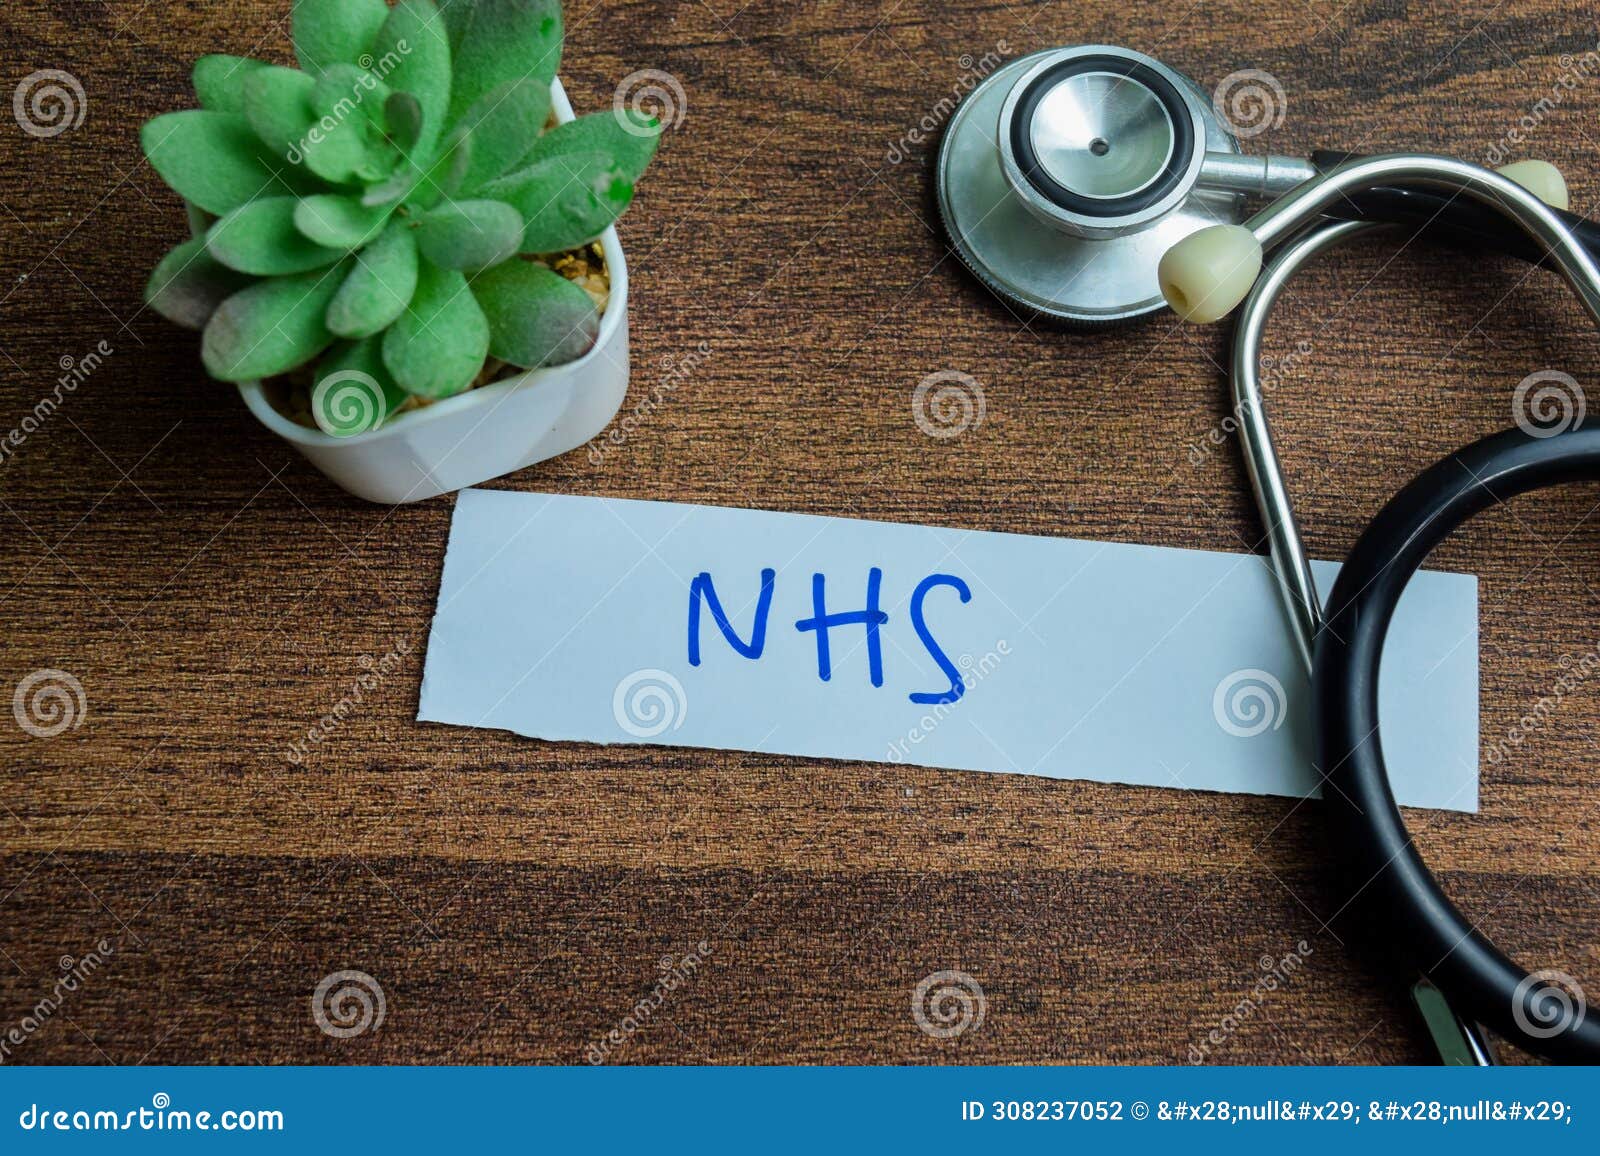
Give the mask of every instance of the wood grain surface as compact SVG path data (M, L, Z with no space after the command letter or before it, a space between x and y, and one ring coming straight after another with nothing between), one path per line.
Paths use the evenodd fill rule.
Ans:
M47 139L0 126L0 433L20 424L72 359L108 342L106 363L0 466L0 693L47 667L79 679L88 704L79 726L47 741L0 724L0 1035L33 1015L64 963L101 954L98 970L5 1056L7 1062L574 1062L652 995L662 959L704 949L704 964L609 1055L612 1062L1183 1062L1231 1013L1213 1062L1426 1062L1430 1056L1395 971L1344 919L1318 804L717 752L554 745L412 721L452 500L382 509L351 500L253 421L234 391L204 378L193 339L140 307L146 270L184 231L181 209L139 156L139 123L190 103L188 64L204 50L287 59L286 0L14 0L0 8L4 97L36 70L67 70L86 94L82 125ZM1424 148L1482 160L1520 122L1525 141L1509 150L1562 165L1581 211L1600 198L1594 8L1579 2L977 2L585 1L571 5L564 80L580 112L608 107L620 78L649 67L677 77L687 102L621 231L632 268L634 404L703 341L707 351L622 446L595 464L581 451L492 484L504 488L722 504L1219 550L1260 551L1261 533L1232 441L1194 463L1188 449L1224 416L1225 333L1158 321L1105 335L1068 334L1001 306L962 272L940 235L928 190L933 141L906 137L984 56L1097 40L1151 51L1209 88L1240 68L1266 69L1284 86L1283 122L1249 141L1251 151ZM1560 369L1595 390L1596 338L1555 279L1498 258L1444 256L1402 235L1367 242L1322 262L1286 298L1270 344L1278 357L1306 342L1271 400L1313 555L1337 559L1388 496L1438 456L1511 423L1513 389L1532 371ZM1560 967L1600 994L1599 687L1582 684L1516 742L1506 735L1600 639L1600 493L1581 485L1493 510L1441 548L1433 564L1482 576L1482 742L1506 755L1484 765L1481 814L1412 813L1421 847L1463 909L1528 965ZM913 422L910 391L937 370L970 373L985 390L985 421L961 438L932 441ZM350 1040L324 1034L310 1008L319 980L343 969L368 972L384 991L384 1023ZM946 969L968 972L984 989L984 1022L949 1040L924 1033L911 1012L918 981ZM400 643L412 649L399 672L301 766L286 754L364 669ZM1290 980L1262 995L1260 962L1310 948Z

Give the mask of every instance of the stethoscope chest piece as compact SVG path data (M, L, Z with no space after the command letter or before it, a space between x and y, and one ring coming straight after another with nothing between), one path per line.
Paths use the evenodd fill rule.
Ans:
M1239 152L1202 90L1184 76L1139 53L1106 45L1045 50L1009 63L972 90L952 117L939 152L936 183L938 204L950 240L963 261L993 292L1022 308L1083 325L1106 324L1140 317L1165 307L1156 272L1161 257L1174 243L1205 226L1243 220L1245 200L1236 193L1197 188L1206 154Z

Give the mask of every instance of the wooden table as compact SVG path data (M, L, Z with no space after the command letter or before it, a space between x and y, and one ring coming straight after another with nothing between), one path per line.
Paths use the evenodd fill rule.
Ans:
M0 726L0 1030L24 1023L68 963L96 967L6 1058L11 1062L574 1062L653 994L661 961L707 945L703 964L610 1053L615 1062L1183 1062L1217 1028L1214 1062L1423 1062L1430 1056L1396 974L1343 922L1316 803L704 751L556 745L412 722L452 501L380 509L349 499L254 422L234 392L203 377L194 339L140 308L145 271L184 231L179 206L140 158L135 130L147 116L189 105L188 62L206 49L288 59L284 1L72 4L19 0L0 11L7 89L40 68L72 72L87 95L83 124L51 139L0 131L0 427L17 426L64 370L106 342L114 352L0 467L3 692L37 669L67 670L85 689L82 724L48 741ZM1149 50L1210 86L1240 68L1266 69L1288 93L1283 123L1248 142L1252 150L1423 148L1482 159L1526 116L1523 146L1571 173L1574 208L1595 205L1600 71L1590 6L1534 0L1398 6L1315 2L826 4L573 4L563 77L579 111L608 107L620 77L658 67L681 81L688 103L621 230L632 262L635 402L703 340L709 350L624 446L595 465L581 452L493 484L507 488L700 502L1220 550L1260 550L1261 534L1232 443L1192 465L1187 450L1223 417L1224 332L1157 322L1099 337L1064 333L998 305L962 271L942 240L928 190L933 143L906 136L994 54L1097 40ZM1511 422L1511 392L1529 372L1556 368L1595 388L1593 331L1554 279L1500 259L1451 258L1392 237L1331 257L1288 295L1270 344L1292 358L1272 402L1313 554L1337 559L1389 495L1436 457ZM1600 883L1594 775L1600 696L1583 680L1516 743L1505 737L1600 640L1598 495L1587 485L1495 509L1444 546L1433 564L1481 575L1484 749L1481 814L1414 813L1418 841L1466 912L1529 965L1561 967L1600 993ZM912 421L911 389L939 369L970 373L985 390L986 420L963 438L932 442ZM384 1023L348 1040L320 1031L309 1004L320 979L345 969L367 972L384 992ZM911 1013L919 980L961 970L983 987L985 1022L949 1040L925 1034ZM300 766L286 752L397 644L413 648L402 669ZM1289 980L1263 995L1263 966L1304 942L1310 950Z

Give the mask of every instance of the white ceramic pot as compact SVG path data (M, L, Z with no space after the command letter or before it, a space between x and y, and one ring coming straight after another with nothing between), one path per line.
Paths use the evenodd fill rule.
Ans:
M532 371L399 415L375 431L341 439L300 425L277 411L258 382L239 385L243 400L262 424L289 442L316 467L350 493L370 501L391 505L419 501L487 481L573 450L600 434L622 406L629 380L628 285L624 255L613 227L600 238L610 282L610 293L595 346L581 359L561 366ZM552 85L554 114L561 123L574 119L573 111L558 80Z

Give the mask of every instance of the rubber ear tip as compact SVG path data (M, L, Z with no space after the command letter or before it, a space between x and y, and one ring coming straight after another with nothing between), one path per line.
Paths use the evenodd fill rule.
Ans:
M1549 206L1566 211L1570 204L1568 190L1563 176L1557 167L1545 161L1531 159L1511 163L1498 168L1499 173L1531 192Z
M1250 292L1260 272L1263 254L1261 244L1250 230L1240 225L1217 225L1197 231L1167 250L1159 263L1158 276L1161 290L1170 307L1185 320L1201 324L1217 321L1231 313Z

